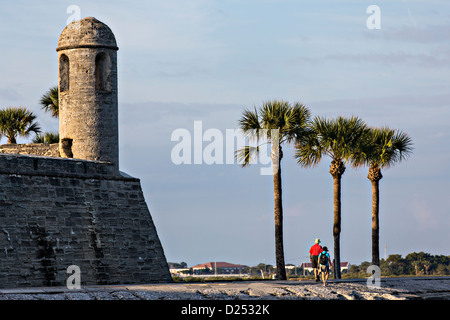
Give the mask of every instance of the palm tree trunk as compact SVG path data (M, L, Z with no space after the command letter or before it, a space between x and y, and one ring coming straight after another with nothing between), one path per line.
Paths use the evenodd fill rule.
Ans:
M379 181L382 177L380 168L372 165L369 169L368 179L371 181L372 185L372 264L379 266L380 261L379 256Z
M333 184L333 194L334 198L333 203L334 216L333 223L334 250L334 254L335 264L334 262L335 279L341 279L340 266L340 243L341 221L341 178L342 177L338 176L333 178L334 179Z
M333 224L334 250L334 271L335 279L341 279L340 262L340 243L341 221L341 177L345 170L345 166L341 160L333 160L330 169L330 173L333 177L333 209L334 213Z
M277 274L277 279L282 280L286 280L285 262L284 257L283 232L283 219L282 196L281 171L281 163L282 153L281 148L282 147L273 142L272 147L272 151L271 155L273 164L273 173L274 195L274 209L275 231L275 243Z
M7 143L8 144L15 144L17 143L16 140L15 136L11 135L12 136L9 136Z
M379 181L372 181L372 264L379 266Z

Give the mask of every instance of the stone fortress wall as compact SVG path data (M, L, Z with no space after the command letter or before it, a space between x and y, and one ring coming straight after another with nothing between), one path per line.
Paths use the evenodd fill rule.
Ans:
M66 271L70 265L77 265L81 270L81 285L112 284L139 284L157 282L170 282L171 278L163 250L143 195L139 179L115 174L115 168L111 163L83 160L20 155L0 154L0 287L6 288L34 286L65 286L68 275Z
M33 143L27 144L8 144L0 145L0 153L16 154L33 155L41 156L56 157L60 157L59 144L57 143L53 144Z
M68 25L62 32L58 48L59 58L59 89L66 90L59 96L60 116L60 143L48 145L41 144L7 145L0 146L0 288L55 286L65 286L68 278L68 267L74 265L79 266L81 285L141 284L172 281L165 255L154 224L143 195L140 180L118 171L118 139L116 57L115 39L110 29L94 18L89 17Z

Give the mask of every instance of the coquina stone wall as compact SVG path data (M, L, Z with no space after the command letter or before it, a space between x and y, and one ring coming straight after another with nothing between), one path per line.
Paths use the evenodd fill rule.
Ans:
M139 179L129 177L118 173L114 164L86 160L0 154L0 287L6 288L34 286L65 286L68 275L66 271L70 265L77 265L81 272L81 285L110 284L138 284L158 282L170 282L171 278L165 256L153 222L144 199Z
M33 143L27 144L8 144L0 145L0 153L19 154L25 154L29 155L29 154L41 156L56 157L60 157L59 144L57 143L53 144Z

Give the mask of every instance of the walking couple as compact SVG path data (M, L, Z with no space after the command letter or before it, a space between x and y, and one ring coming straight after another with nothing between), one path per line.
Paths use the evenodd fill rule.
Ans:
M323 273L322 274L322 278L324 286L328 284L327 282L329 274L329 269L332 264L329 253L328 252L328 248L325 246L322 248L320 244L321 243L320 239L316 239L314 245L310 248L309 253L310 260L312 264L312 268L314 269L314 273L316 282L320 281L319 272Z

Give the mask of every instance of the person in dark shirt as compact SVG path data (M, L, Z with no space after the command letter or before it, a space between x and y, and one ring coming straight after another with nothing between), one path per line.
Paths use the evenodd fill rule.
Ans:
M332 264L329 253L328 252L328 248L324 245L323 250L319 255L318 257L319 265L319 270L322 274L322 278L324 286L327 286L328 284L327 282L329 274L329 269Z

